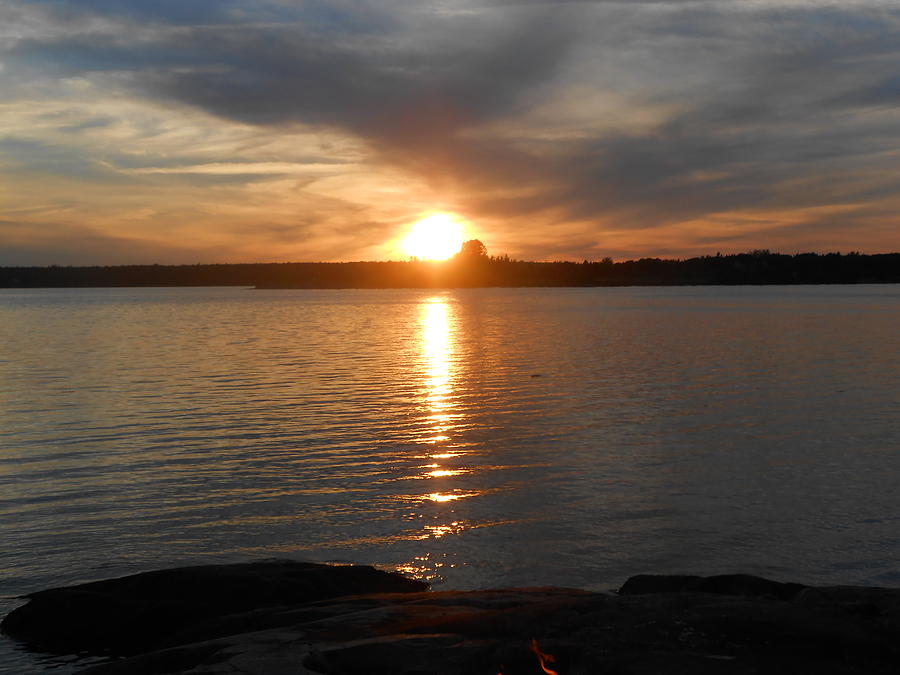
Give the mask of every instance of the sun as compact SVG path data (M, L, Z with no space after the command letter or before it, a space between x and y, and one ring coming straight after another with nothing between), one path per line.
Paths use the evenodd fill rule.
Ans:
M405 254L419 259L436 261L445 260L459 252L463 243L463 227L452 215L444 213L433 213L416 222L402 242L402 247Z

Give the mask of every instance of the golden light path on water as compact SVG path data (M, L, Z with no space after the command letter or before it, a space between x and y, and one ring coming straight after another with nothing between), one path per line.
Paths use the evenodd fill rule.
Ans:
M452 418L449 413L452 405L449 399L451 391L450 379L451 375L451 332L448 303L444 299L433 298L422 305L422 331L421 335L422 349L426 369L427 403L430 414L428 418L433 423L432 427L436 435L431 439L435 442L449 440L445 434Z
M445 297L432 297L423 302L420 309L419 338L425 412L423 419L428 429L419 442L429 447L422 457L429 462L419 467L423 472L410 477L429 481L430 490L403 497L416 504L419 512L409 515L425 523L415 539L427 541L462 532L468 527L464 520L456 517L453 504L459 500L474 496L479 493L456 488L451 479L469 472L465 469L448 464L449 460L457 460L465 454L453 442L453 430L461 425L462 413L455 409L453 385L457 364L455 322L452 306ZM423 549L413 560L398 567L399 571L431 581L439 577L438 569L446 564L453 568L456 563L431 559L431 552Z

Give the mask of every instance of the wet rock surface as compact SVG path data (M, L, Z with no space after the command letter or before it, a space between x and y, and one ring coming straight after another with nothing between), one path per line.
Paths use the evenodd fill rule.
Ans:
M281 595L274 586L291 578L284 569L267 577L261 595L266 604L253 604L246 593L215 616L206 611L203 621L161 619L154 633L154 647L135 652L135 644L147 643L118 630L133 656L83 670L94 675L193 673L391 675L537 675L552 671L562 675L738 674L801 673L894 675L900 668L900 590L848 587L815 588L741 575L710 577L633 577L616 593L598 593L562 588L537 588L439 592L419 590L411 582L367 568L325 568L317 570L325 596L304 595L295 589ZM29 624L60 623L51 600L63 601L70 621L77 617L81 586L33 594L42 604L29 615ZM161 576L148 586L125 584L131 594L160 587L166 575ZM73 626L84 645L107 643ZM223 581L224 569L192 567ZM4 621L4 631L17 624L19 608ZM542 668L539 653L547 655Z

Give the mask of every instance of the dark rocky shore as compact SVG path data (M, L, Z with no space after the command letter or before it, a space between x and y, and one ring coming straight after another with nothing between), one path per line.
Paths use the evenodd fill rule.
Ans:
M38 651L111 655L119 659L81 671L95 675L178 673L330 675L517 675L551 673L560 675L741 674L894 674L900 672L900 590L853 587L809 587L742 575L709 577L639 576L630 578L616 594L560 588L537 588L433 592L419 582L366 567L337 567L287 561L179 568L34 593L2 621L2 631Z

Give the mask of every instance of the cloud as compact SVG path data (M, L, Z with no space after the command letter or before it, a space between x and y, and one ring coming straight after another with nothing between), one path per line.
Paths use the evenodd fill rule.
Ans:
M345 175L401 173L428 186L432 196L487 224L497 238L523 251L572 252L624 232L635 241L673 241L672 228L682 228L685 249L713 244L722 218L731 217L748 235L770 236L780 216L789 230L793 212L827 206L871 205L898 191L896 165L900 11L889 3L743 2L503 2L417 3L394 0L379 2L95 2L9 3L19 28L1 57L8 65L2 76L62 88L79 81L101 94L178 110L199 110L230 125L245 125L271 134L322 133L358 141L364 149ZM199 180L199 176L239 176L240 185L293 163L287 149L249 158L195 150L145 156L127 144L119 152L70 157L55 159L63 170L103 178L104 166L121 176ZM115 115L99 114L94 119L68 123L69 135L113 133ZM394 227L399 211L372 219L370 207L356 222L370 251L370 234ZM890 245L882 227L865 218L847 228ZM811 226L801 234L813 249L815 229ZM50 152L45 144L34 153L35 165Z
M39 266L55 264L66 265L94 265L141 264L151 260L178 260L186 262L195 262L210 259L210 250L193 250L188 246L182 246L176 243L167 243L137 236L117 236L88 227L54 222L12 221L0 220L0 236L4 243L0 251L0 266Z

